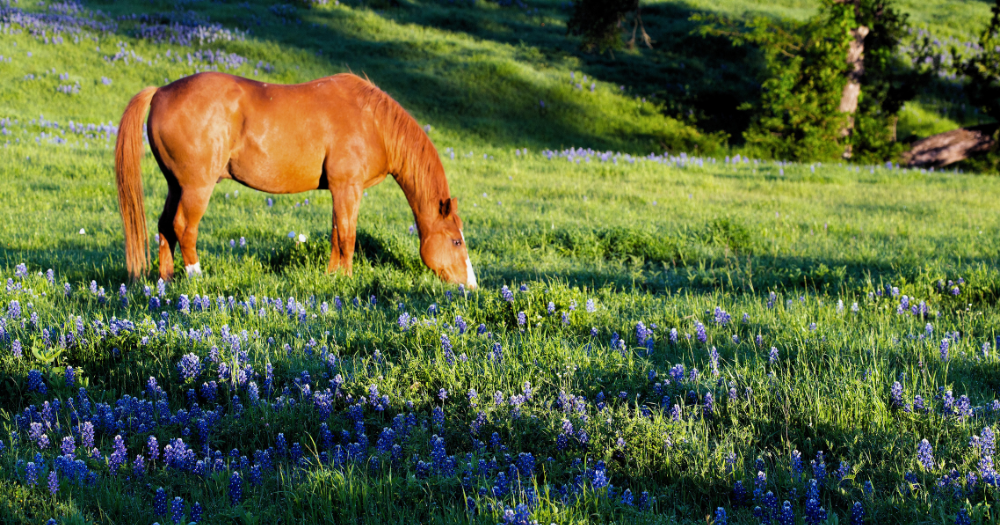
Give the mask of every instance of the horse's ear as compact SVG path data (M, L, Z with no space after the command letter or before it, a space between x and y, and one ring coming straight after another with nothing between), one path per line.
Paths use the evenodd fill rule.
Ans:
M440 201L439 206L439 211L442 217L447 217L453 213L457 212L457 198L450 198L445 200Z

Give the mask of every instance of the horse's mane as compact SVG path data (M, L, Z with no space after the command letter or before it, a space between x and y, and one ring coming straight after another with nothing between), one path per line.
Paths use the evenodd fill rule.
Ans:
M381 133L388 162L389 172L394 176L404 192L414 192L414 203L422 203L433 202L436 208L439 199L447 199L450 195L438 153L432 142L416 120L397 102L387 94L369 81L355 77L359 79L354 88L357 96L363 107L369 108L375 118L377 128Z

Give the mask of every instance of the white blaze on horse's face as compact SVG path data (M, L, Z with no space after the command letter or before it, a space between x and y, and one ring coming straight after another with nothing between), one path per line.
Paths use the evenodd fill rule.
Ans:
M473 267L470 259L468 255L468 246L466 240L465 242L464 233L460 229L460 234L462 237L462 243L465 247L466 251L466 258L465 258L467 274L467 286L471 289L477 288L477 282Z

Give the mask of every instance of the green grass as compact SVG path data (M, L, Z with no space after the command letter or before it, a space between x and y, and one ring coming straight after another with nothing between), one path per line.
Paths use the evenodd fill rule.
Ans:
M845 461L851 472L841 484L828 480L819 497L834 522L848 522L853 502L862 503L869 523L954 523L959 508L968 508L975 524L995 522L996 488L967 482L982 458L969 439L996 425L1000 264L1000 180L994 177L864 166L757 163L727 164L716 139L659 113L671 100L641 103L641 82L612 89L641 57L628 53L615 59L579 55L561 34L566 13L554 2L531 3L536 15L481 2L474 7L428 2L374 10L345 4L298 12L303 24L275 23L264 2L239 5L189 2L182 5L234 28L260 17L246 41L211 45L248 58L238 74L251 75L258 60L274 65L256 78L292 83L344 70L366 73L419 117L441 153L482 288L465 296L423 268L404 197L391 181L369 189L362 205L354 277L325 274L332 202L326 192L271 197L228 181L219 184L202 224L198 245L206 275L167 286L163 313L149 308L143 282L128 287L124 306L117 291L126 278L109 140L69 132L65 124L117 121L126 100L143 86L193 73L193 67L165 59L190 48L135 40L124 21L120 34L48 46L25 34L0 33L0 118L11 118L0 141L0 256L0 315L9 334L0 349L0 523L169 523L153 506L155 490L204 506L206 523L497 523L534 488L532 518L541 523L702 523L722 506L733 523L757 523L751 505L738 505L732 491L737 480L751 493L759 462L778 501L789 500L801 524L811 460L823 451L830 476ZM162 446L185 434L182 422L124 431L129 463L116 477L108 468L116 429L97 430L98 459L75 453L99 477L92 487L79 487L63 476L58 495L26 484L24 464L40 452L49 467L72 422L65 403L85 383L91 403L115 403L125 395L147 400L146 380L155 377L176 417L190 387L219 378L219 364L208 362L214 345L227 365L244 362L225 333L242 333L251 378L263 392L266 366L273 365L276 390L254 405L247 386L220 385L219 404L200 398L201 410L222 410L208 437L210 449L247 455L276 445L278 432L303 447L305 464L281 461L254 487L245 468L242 501L230 502L231 463L205 477L163 467L162 457L138 479L130 479L131 463L152 433ZM397 463L370 447L362 461L320 466L321 422L358 440L347 408L374 385L389 398L384 410L364 409L364 429L372 447L397 415L414 417ZM542 153L572 145L648 154L661 139L718 153L717 157L606 162L581 154L579 163ZM498 484L497 472L462 483L463 471L522 452L534 454L535 473L501 499L478 494ZM59 425L45 429L54 446L41 451L15 417L54 398L62 400ZM143 162L148 223L154 225L167 189L149 154ZM932 100L908 107L899 127L917 135L938 129ZM430 462L434 434L457 459L456 476L423 475L417 461ZM344 380L326 420L300 389L303 370L318 394L338 375ZM575 497L559 493L603 460L614 494L584 479ZM166 3L92 3L110 13L168 10ZM120 41L155 65L108 64ZM973 417L949 414L943 405L946 390L978 407ZM181 379L176 366L190 352L206 366L197 381ZM928 412L892 407L890 388L899 380L907 405L922 395ZM805 2L771 2L768 13L807 17ZM533 392L517 414L492 400L521 394L527 381ZM178 312L180 296L212 298L208 311ZM658 3L650 19L712 7ZM305 318L279 312L263 298L294 298ZM570 86L569 71L601 79L595 93ZM915 453L922 438L932 444L937 465L923 469ZM624 489L652 497L649 511L621 503ZM565 419L589 438L557 447ZM28 391L28 371L42 371L49 393ZM897 311L902 296L929 309L923 317ZM581 410L560 409L560 393L586 398ZM639 321L653 331L651 353L636 338ZM791 451L803 453L804 479L791 475ZM129 319L137 330L109 331L112 319ZM76 369L78 385L64 386L65 366ZM404 331L397 325L403 311L418 322ZM701 38L687 37L662 47L676 50ZM197 426L183 440L200 452ZM707 393L714 397L714 415L702 417ZM732 315L727 325L714 322L716 307ZM442 349L442 333L454 348L454 365ZM719 351L718 379L713 375L710 350ZM218 309L217 298L232 296L234 308ZM79 80L79 95L55 91ZM682 363L687 378L677 381L669 371ZM947 361L940 359L941 340L951 340ZM304 245L288 239L289 231L308 235ZM905 488L907 472L915 473L919 487ZM716 8L732 14L743 4L725 3ZM13 357L13 340L23 343L23 357ZM433 409L443 408L444 425L434 423ZM507 451L489 447L494 431ZM504 285L514 291L513 303L500 297ZM697 322L706 326L706 341L697 341ZM53 348L47 352L41 329L49 330ZM14 320L10 301L17 299L22 315ZM611 347L612 333L621 335L624 348ZM36 273L54 269L54 284ZM42 127L39 114L61 126ZM456 315L469 325L459 334ZM479 411L483 426L471 434ZM13 275L23 262L29 275Z

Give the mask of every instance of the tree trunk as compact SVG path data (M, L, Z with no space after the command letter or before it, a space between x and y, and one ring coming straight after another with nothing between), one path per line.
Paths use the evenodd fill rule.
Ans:
M839 107L839 111L848 115L845 125L841 130L840 137L849 137L854 127L854 115L857 109L861 86L861 78L864 72L864 40L870 30L865 26L860 26L851 31L852 40L847 53L847 62L849 70L847 76L847 83L844 87ZM852 155L851 146L847 144L843 157L849 159Z
M968 158L976 154L988 152L997 146L996 134L998 129L998 124L988 124L965 128L961 128L929 137L914 143L910 151L903 154L903 162L910 167L942 167Z

